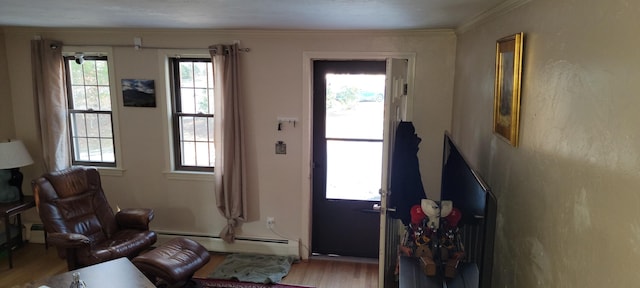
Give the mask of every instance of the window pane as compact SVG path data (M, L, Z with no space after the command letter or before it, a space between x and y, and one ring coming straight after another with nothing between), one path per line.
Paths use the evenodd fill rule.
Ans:
M214 141L214 119L213 117L209 117L207 118L208 126L208 141L213 143Z
M180 86L183 87L194 87L193 72L193 68L191 62L182 62L179 64L180 76Z
M333 199L362 200L373 200L378 201L380 198L378 191L381 186L382 156L382 142L342 141L333 141L329 140L327 143L327 176L326 199Z
M181 136L181 141L193 141L195 140L194 131L194 118L192 117L187 117L181 116L180 119L181 126L180 129L182 131Z
M100 139L93 138L89 138L88 140L89 160L90 161L94 161L98 162L102 161Z
M85 137L87 136L86 131L85 119L85 115L81 113L73 113L75 114L71 114L71 132L73 136L78 137Z
M84 81L83 74L82 66L77 64L72 60L68 60L68 64L70 76L70 80L72 85L84 85Z
M213 111L209 111L209 99L207 93L207 89L197 88L199 89L195 89L195 95L196 113L200 113L211 114L213 113Z
M326 119L326 137L331 138L383 139L384 107L383 96L385 92L385 75L364 75L342 74L328 74L326 77L327 84Z
M108 86L109 84L109 77L108 70L107 61L101 60L99 60L94 63L96 63L97 77L97 84L100 85L104 85Z
M113 143L112 139L104 139L104 137L101 141L102 154L102 158L103 162L108 162L115 163L115 155L114 150Z
M209 154L209 146L207 142L196 142L196 157L197 155L196 164L198 166L209 166L210 159Z
M73 145L74 145L73 149L75 153L75 159L78 161L89 161L89 156L87 139L85 138L74 138L73 141Z
M196 164L195 157L195 153L196 149L195 146L195 142L182 142L182 158L181 156L183 166L195 166Z
M194 77L195 87L200 88L208 88L207 83L208 85L208 74L207 76L208 68L208 63L200 62L195 62L193 66L194 72Z
M83 110L87 110L85 92L85 87L83 86L73 86L72 89L72 99L73 109Z
M194 127L195 131L195 140L198 141L208 141L208 132L209 130L207 126L208 126L207 119L206 117L199 117L195 118L195 123Z
M180 112L185 113L196 113L195 102L195 90L192 88L182 88L180 94L181 92L181 99L180 104L181 102Z
M111 138L113 137L112 133L111 116L110 114L99 114L98 117L99 125L100 137L103 138Z
M97 85L97 78L95 66L95 61L87 61L85 60L81 66L83 67L84 75L84 85Z
M100 101L98 93L98 89L97 86L87 86L85 91L86 93L87 109L100 110Z
M111 99L109 86L100 86L99 88L98 86L99 92L99 110L106 111L111 111Z
M87 133L87 137L99 137L99 129L98 118L96 114L86 114L86 119Z

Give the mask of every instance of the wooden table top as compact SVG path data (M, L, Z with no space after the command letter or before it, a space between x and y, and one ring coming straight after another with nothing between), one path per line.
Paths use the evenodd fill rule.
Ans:
M24 288L49 288L69 287L72 281L72 274L77 271L81 280L83 280L88 288L111 288L115 287L124 288L156 288L126 257L117 259L113 260L82 268L57 275L51 277L30 282L22 286Z

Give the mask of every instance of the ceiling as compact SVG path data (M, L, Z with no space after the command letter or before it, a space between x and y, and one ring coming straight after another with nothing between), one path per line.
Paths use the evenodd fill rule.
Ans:
M485 11L490 9L506 0L0 0L0 26L60 27L65 28L167 28L190 29L301 29L324 30L374 30L455 28Z

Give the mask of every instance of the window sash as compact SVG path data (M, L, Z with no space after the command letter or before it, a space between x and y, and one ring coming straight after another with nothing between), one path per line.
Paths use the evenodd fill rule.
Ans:
M196 77L195 72L186 76L180 74L181 63L192 63L192 66L203 64L211 65L211 59L201 58L170 58L172 77L172 125L174 149L174 170L209 172L213 172L215 161L214 125L213 78L210 70L205 70L208 75ZM184 98L182 91L190 92ZM209 65L206 69L213 69ZM190 123L189 127L184 127Z
M69 121L72 157L74 165L82 165L97 166L116 167L114 135L113 137L113 128L112 115L111 111L69 110ZM107 130L102 122L108 122ZM88 118L96 118L94 119L86 119Z
M65 67L67 78L66 84L68 93L68 108L70 136L72 157L72 165L83 165L105 167L117 167L116 158L113 117L111 109L111 100L110 78L106 56L85 56L85 65L93 65L93 71L82 69L81 74L73 74L69 63L75 61L75 56L66 56L65 61ZM88 91L93 92L96 97L87 96ZM100 73L100 69L107 69L107 74ZM93 59L101 62L98 68L98 62L92 62ZM82 83L71 83L75 81Z

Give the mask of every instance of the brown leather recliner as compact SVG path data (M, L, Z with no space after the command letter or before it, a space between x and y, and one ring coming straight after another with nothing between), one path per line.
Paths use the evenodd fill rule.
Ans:
M157 236L155 232L149 230L149 222L154 218L153 209L124 209L114 214L103 192L99 172L94 168L76 166L64 170L45 174L40 178L33 181L32 185L39 215L43 223L46 234L47 243L56 247L61 258L66 258L69 270L91 265L122 257L133 258L156 242Z

